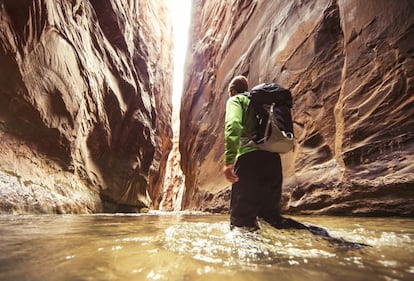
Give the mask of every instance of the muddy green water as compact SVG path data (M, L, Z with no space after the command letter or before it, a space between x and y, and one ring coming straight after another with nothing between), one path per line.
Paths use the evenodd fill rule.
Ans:
M327 228L332 236L344 238L351 241L369 244L373 246L355 251L331 245L326 241L304 230L276 230L263 223L257 233L248 233L229 230L227 215L193 215L176 213L171 214L121 215L48 215L0 216L0 280L32 280L36 281L59 280L210 280L240 281L247 280L348 280L376 280L414 280L414 219L379 218L305 217L295 217L298 221L315 224Z

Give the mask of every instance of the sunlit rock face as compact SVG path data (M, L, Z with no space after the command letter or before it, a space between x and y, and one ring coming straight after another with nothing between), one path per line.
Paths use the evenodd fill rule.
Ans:
M0 208L2 212L65 212L135 211L143 207L158 207L165 170L166 158L172 146L171 114L172 56L170 19L161 1L82 0L27 0L13 1L0 1L0 155Z
M158 208L163 211L180 211L182 207L182 201L185 188L184 181L184 176L181 169L180 164L181 160L179 150L179 123L178 112L177 108L174 108L174 112L172 117L173 135L173 145L167 163L164 183L164 187L162 193L162 199Z
M291 213L385 215L414 215L414 79L414 6L412 1L371 0L367 1L257 1L194 1L189 54L184 97L182 102L180 150L182 154L182 165L186 178L186 192L183 205L189 208L216 211L227 211L229 204L229 186L221 174L223 155L223 125L228 82L237 74L247 75L252 85L272 80L290 89L294 99L293 116L297 143L295 151L283 155L284 174L283 211Z

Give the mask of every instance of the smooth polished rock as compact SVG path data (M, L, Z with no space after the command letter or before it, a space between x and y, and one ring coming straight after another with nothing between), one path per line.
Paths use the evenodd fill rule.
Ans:
M182 105L180 146L186 191L183 204L185 208L228 211L228 184L222 175L223 159L223 126L228 83L236 75L242 74L247 76L252 86L264 82L272 81L290 89L293 95L294 132L297 142L295 150L282 156L284 169L283 210L290 213L384 215L414 215L414 59L414 7L411 1L370 0L366 1L257 1L194 1L187 68Z
M86 203L91 212L116 211L118 205L138 208L158 206L164 178L167 157L172 145L171 112L172 74L172 35L171 20L163 3L158 1L93 0L89 1L22 0L18 1L1 1L0 9L0 138L9 140L0 142L0 149L7 152L7 158L3 154L0 160L0 172L13 175L22 181L32 183L31 196L40 198L45 212L60 212L55 208L48 206L42 198L48 193L57 195L62 189L73 206L65 208L65 212L80 212L84 209L64 186L76 186L85 192L84 197L91 193L90 201L95 204ZM0 208L4 211L31 210L30 204L2 188L0 202L5 202L11 198L16 207ZM53 175L58 174L61 185L57 185ZM49 204L61 204L56 196ZM15 190L21 189L22 184L15 184Z

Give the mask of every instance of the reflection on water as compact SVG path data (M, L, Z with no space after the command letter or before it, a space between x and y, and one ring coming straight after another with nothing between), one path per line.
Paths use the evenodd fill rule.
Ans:
M332 236L345 238L350 241L372 245L359 251L335 247L323 239L304 230L276 230L263 223L260 231L253 233L229 230L228 217L221 215L193 215L176 213L172 214L125 215L102 215L0 216L0 280L183 280L242 280L376 280L414 280L414 219L374 218L302 217L296 217L298 221L319 225L328 229Z

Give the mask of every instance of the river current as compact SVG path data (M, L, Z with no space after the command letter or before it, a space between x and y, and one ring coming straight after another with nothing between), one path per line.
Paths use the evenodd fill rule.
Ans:
M41 281L54 280L167 280L171 281L220 280L230 281L259 280L296 280L317 281L330 280L375 281L414 280L414 219L388 218L362 218L302 216L293 218L303 223L324 227L332 236L370 245L359 250L335 245L305 230L277 230L262 222L260 231L252 232L229 230L228 215L217 215L174 213L151 213L142 215L0 215L0 280L24 280Z

